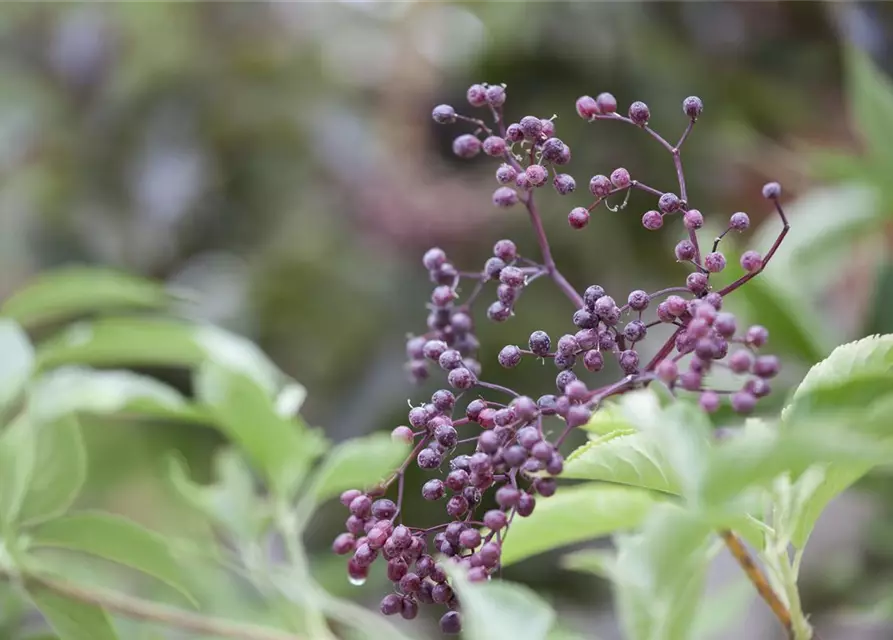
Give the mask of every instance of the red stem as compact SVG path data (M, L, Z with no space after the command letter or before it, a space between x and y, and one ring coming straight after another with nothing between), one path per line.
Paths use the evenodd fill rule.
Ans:
M783 227L780 233L762 261L761 266L756 271L746 274L734 282L719 291L720 296L726 296L762 272L767 265L787 234L790 228L789 223L777 198L773 198L773 202L782 221Z

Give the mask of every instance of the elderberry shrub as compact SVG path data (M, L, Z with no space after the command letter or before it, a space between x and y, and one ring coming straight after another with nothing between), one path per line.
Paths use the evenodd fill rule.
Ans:
M482 150L498 162L493 203L497 208L523 205L532 221L545 264L520 254L515 243L505 238L495 243L492 256L475 272L459 271L441 248L431 248L421 259L433 285L426 332L406 340L407 370L419 382L439 370L449 385L407 413L408 426L395 427L392 438L414 445L411 455L390 481L369 491L348 490L340 498L350 514L332 546L334 553L351 556L347 568L351 582L362 583L379 557L394 588L379 604L382 614L415 618L420 603L445 606L439 625L446 634L461 631L460 605L447 579L444 563L454 563L466 569L469 581L488 580L500 567L502 541L514 518L531 516L539 500L554 495L565 461L558 448L571 430L586 424L604 399L657 381L678 394L695 394L703 410L714 413L726 399L736 412L747 414L771 389L768 381L780 371L777 357L757 353L769 340L763 326L741 327L733 314L722 310L723 299L763 271L787 233L788 224L780 204L781 186L769 182L762 195L773 203L784 227L765 255L749 249L738 260L742 273L733 283L714 290L710 277L729 266L719 247L725 234L747 230L750 218L743 211L731 214L726 230L709 246L697 236L705 217L688 199L684 175L679 171L678 194L646 185L622 167L589 177L589 190L595 200L571 208L567 220L574 230L587 227L602 203L610 212L626 206L630 189L641 189L656 199L641 216L642 227L654 232L679 219L680 238L674 249L675 260L692 270L685 279L653 293L638 289L613 296L594 283L580 295L554 265L534 193L549 184L563 197L575 193L576 179L562 169L571 159L570 147L556 136L554 120L526 114L517 122L507 122L502 109L507 97L504 85L474 84L466 91L469 105L489 110L489 121L459 114L450 104L437 106L431 115L436 124L471 124L473 131L457 134L452 149L458 157L473 158ZM553 360L555 394L547 380L537 401L483 380L472 307L483 301L488 321L504 322L513 318L527 287L542 276L551 279L574 305L555 341L544 329L533 330L526 345L506 345L500 349L496 364L509 369L523 365L523 360ZM648 127L651 112L644 102L634 101L623 116L613 95L601 92L596 99L585 95L576 101L576 114L588 121L613 120L644 128L676 157L704 108L698 96L687 96L681 106L690 124L674 146ZM428 528L403 524L404 470L412 463L434 475L418 489L425 500L443 504L444 521ZM711 389L706 376L718 365L741 377L739 386L731 389ZM587 372L614 371L615 381L593 386L576 376ZM658 325L667 325L649 360L639 350L651 340ZM546 420L565 422L559 436L550 441ZM481 301L489 282L495 281L495 299ZM491 493L498 508L483 509L484 493ZM397 503L384 496L393 483L398 483ZM498 402L482 397L484 391L507 395ZM622 193L624 202L612 208L607 200Z

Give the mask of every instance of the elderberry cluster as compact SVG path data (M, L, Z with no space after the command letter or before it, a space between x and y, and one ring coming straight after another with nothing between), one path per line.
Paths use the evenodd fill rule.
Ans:
M500 567L501 547L513 519L533 514L537 499L554 495L565 462L558 448L572 429L585 425L606 398L659 381L676 394L696 393L704 411L717 411L726 395L733 410L746 415L771 389L768 381L780 371L777 357L757 353L768 341L768 331L758 324L740 330L735 315L723 310L723 299L762 271L790 228L779 202L781 190L777 183L766 184L762 195L773 203L784 227L765 257L750 249L739 257L743 275L725 287L713 287L711 276L724 270L728 262L718 246L730 231L745 232L751 222L743 211L732 214L725 230L703 252L698 232L704 227L704 215L689 203L679 152L704 108L699 97L687 97L681 106L689 124L675 146L647 126L651 113L644 102L632 102L626 117L617 113L617 100L609 93L578 98L575 112L587 121L618 120L644 130L668 151L678 172L678 193L652 188L622 168L590 177L588 189L595 201L572 208L566 220L573 229L585 229L600 204L613 213L627 207L632 189L646 192L656 199L656 208L647 210L640 220L647 230L656 230L678 216L687 235L674 247L675 260L692 269L682 283L649 293L637 288L617 300L595 283L580 293L563 277L553 260L534 192L549 183L562 197L575 193L576 179L560 170L571 161L571 148L555 135L555 120L529 115L509 124L502 115L507 93L503 85L474 84L466 92L470 106L488 109L493 123L460 114L448 104L436 107L431 115L437 124L467 123L474 129L455 138L452 152L465 159L483 154L499 159L492 202L496 207L524 206L533 224L543 262L521 255L512 240L500 239L479 271L459 271L440 247L428 250L421 259L434 286L428 307L427 332L407 340L408 371L419 382L440 368L450 387L437 390L428 402L410 409L406 425L394 428L392 437L413 446L411 455L388 481L370 491L349 490L340 499L351 513L332 547L337 554L352 554L347 570L352 581L360 584L380 555L395 589L379 605L383 614L415 618L419 602L447 606L440 622L443 632L456 633L461 629L459 603L448 582L444 563L453 562L465 568L470 581L488 580ZM556 368L555 391L533 399L482 379L472 307L491 281L497 282L495 296L485 310L488 320L502 323L513 317L524 289L540 278L550 278L574 305L568 330L555 341L543 330L532 331L526 346L505 345L498 354L498 364L511 370L525 359L551 360ZM428 528L404 525L402 511L405 471L411 462L435 475L420 487L425 501L443 501L446 521ZM716 389L710 383L709 374L720 367L739 377L734 389ZM643 360L641 347L652 332L665 334L649 361ZM621 375L608 385L580 378L608 369ZM558 436L550 441L549 419L563 424ZM398 486L396 503L383 496L395 482ZM485 492L491 492L496 509L483 508ZM462 281L471 282L468 295L459 303ZM503 394L502 402L485 399L484 392Z

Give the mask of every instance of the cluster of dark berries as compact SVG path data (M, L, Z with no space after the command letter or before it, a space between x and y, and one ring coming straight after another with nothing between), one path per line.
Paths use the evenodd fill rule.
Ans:
M350 513L345 532L335 540L334 551L352 555L347 571L353 582L363 581L377 556L384 556L395 590L381 601L381 612L415 618L419 603L439 603L449 609L440 620L444 632L460 631L459 604L447 581L443 563L453 562L465 568L471 581L487 580L499 569L501 546L514 517L530 516L538 498L554 495L564 463L559 447L571 430L586 424L605 399L659 380L675 393L695 392L704 411L716 411L725 395L734 410L745 415L771 390L767 380L778 374L779 362L774 356L757 354L769 338L766 329L756 324L741 331L733 314L722 311L723 298L762 272L790 228L779 202L780 185L767 183L762 194L773 203L784 227L764 257L751 249L739 258L744 274L727 286L714 289L709 278L727 267L719 247L727 232L747 230L750 218L743 212L734 213L708 251L702 251L698 233L704 225L703 214L689 203L679 152L704 108L699 97L686 97L681 108L690 121L678 142L672 145L648 126L650 111L642 101L630 104L627 117L617 113L617 100L609 93L578 98L575 111L587 121L618 120L643 129L669 151L678 172L678 194L648 186L622 168L590 177L589 190L596 201L571 209L568 223L577 230L586 227L600 203L612 212L627 206L630 190L637 189L655 196L657 206L641 215L645 229L660 230L668 219L680 216L686 235L675 247L675 260L692 269L684 281L652 293L635 289L619 302L598 285L591 285L580 295L557 270L534 198L536 190L549 182L561 196L575 192L575 179L561 169L571 161L571 148L556 136L554 120L528 115L508 125L502 114L507 95L504 85L473 84L467 91L468 103L488 110L494 123L459 114L449 105L436 106L432 115L437 124L468 123L474 130L454 139L453 152L466 159L482 153L499 159L493 203L500 208L522 203L531 218L542 256L542 263L520 255L512 240L499 240L480 272L459 272L439 247L427 251L422 259L433 283L427 332L407 340L408 367L415 381L426 379L435 364L445 371L450 388L436 391L429 402L409 410L408 425L395 428L391 436L414 446L410 457L388 482L371 492L352 490L341 496ZM550 278L574 305L570 330L555 341L542 329L532 332L525 346L507 345L497 355L500 366L516 368L524 358L552 361L556 368L555 393L545 393L536 400L483 380L471 308L490 281L497 281L496 298L485 311L489 320L502 323L512 317L523 289L541 276ZM446 521L430 528L403 526L401 509L405 468L412 462L435 475L420 487L424 500L444 502ZM720 366L744 378L737 389L712 389L706 376ZM640 354L651 329L667 326L670 334L646 362ZM580 379L605 370L619 373L608 385ZM399 485L397 503L382 496L394 482ZM547 420L559 421L558 436L551 440ZM460 305L461 281L472 282L469 293ZM484 508L486 492L491 492L497 508ZM501 402L485 399L484 393L507 395ZM623 192L623 201L612 207L609 198Z

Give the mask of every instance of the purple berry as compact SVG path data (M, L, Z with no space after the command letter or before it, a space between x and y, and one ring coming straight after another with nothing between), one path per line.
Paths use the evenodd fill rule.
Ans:
M740 264L743 269L748 272L751 273L757 272L762 266L762 259L759 253L753 250L748 250L740 257Z
M708 279L707 275L701 272L693 272L686 278L686 287L694 294L698 295L704 292L708 285Z
M710 273L717 273L722 271L726 265L726 260L724 256L721 252L711 252L704 257L704 266Z
M681 204L677 195L673 193L668 192L661 195L659 199L658 206L659 209L662 213L669 214L673 213L679 210Z
M505 186L497 188L493 193L492 201L495 206L506 208L515 205L518 201L518 196L516 191L510 187Z
M443 634L452 635L459 634L462 629L461 614L456 611L449 611L440 618L439 625L440 629Z
M591 372L598 372L604 367L604 359L600 351L593 349L592 350L586 351L583 356L583 364L586 369Z
M754 325L747 329L745 336L745 340L746 344L759 348L765 345L768 340L769 334L768 330L764 327L760 325Z
M538 330L532 333L529 339L529 348L535 355L544 356L549 353L551 346L551 338L543 331Z
M772 355L766 355L762 356L758 356L753 363L752 372L760 378L772 378L779 372L780 366L778 358Z
M514 183L517 176L516 170L508 164L503 164L496 170L496 180L501 184L506 185Z
M645 213L642 218L642 225L648 230L657 230L661 228L663 224L663 218L659 212L654 210L650 210Z
M683 112L693 120L695 120L701 115L703 108L703 104L700 98L696 96L688 96L683 102Z
M514 368L519 364L522 358L522 354L519 347L512 345L506 345L500 352L498 356L498 361L501 366L505 368Z
M466 513L469 508L469 504L466 498L460 495L453 495L447 503L447 512L451 517L456 518L460 517Z
M450 371L458 368L462 366L462 355L456 350L452 349L448 349L441 354L438 360L439 365L443 370ZM421 424L417 424L413 420L413 410L410 411L409 418L411 424L415 427L425 426L423 425L427 423L427 415L423 416L425 421ZM418 421L419 417L415 420Z
M448 381L451 386L457 389L466 390L472 387L476 382L475 376L469 369L462 367L451 369L448 375Z
M699 399L699 403L702 409L709 413L714 413L720 408L720 398L718 394L713 391L708 390L701 393Z
M659 379L668 385L674 384L678 376L678 366L673 360L663 360L657 365L655 372Z
M380 604L380 612L386 616L395 615L401 611L402 607L402 599L398 594L391 593L383 598Z
M424 484L422 488L422 493L423 499L430 501L434 501L438 500L444 496L445 490L443 482L438 479L431 479Z
M482 142L482 148L485 154L492 157L497 157L502 156L505 152L507 147L506 142L504 139L498 136L489 136Z
M703 226L704 222L703 216L699 210L695 209L691 209L686 211L683 218L685 227L690 230L698 230Z
M777 182L769 182L764 185L762 189L762 194L764 198L769 199L776 199L780 197L781 193L781 185Z
M374 517L378 519L390 519L396 514L397 510L396 504L391 500L383 498L375 501L372 505L371 510Z
M475 157L481 151L481 142L476 136L469 134L464 134L459 136L453 141L452 148L454 154L459 157L465 159L469 159Z
M730 313L718 313L713 323L714 328L720 336L727 338L731 338L735 333L737 329L737 324L734 315Z
M487 310L487 315L488 319L494 322L503 322L507 320L511 317L512 309L508 306L499 301L496 301L489 306Z
M557 174L553 180L553 187L559 195L567 195L575 191L576 184L574 178L568 174Z
M568 223L570 227L576 230L580 230L584 228L588 225L590 218L589 212L584 207L575 207L568 215Z
M487 97L486 88L480 84L473 84L468 89L466 95L469 104L474 107L483 107L487 102Z
M630 105L628 113L630 120L632 120L634 124L641 126L645 126L650 118L650 112L648 107L644 102L636 101Z
M498 531L507 525L507 517L504 512L494 509L485 513L483 520L485 526L494 531Z
M555 131L555 125L552 119L541 119L542 127L542 135L548 138L554 135Z
M769 384L765 379L759 378L752 378L747 381L743 389L758 398L766 396L771 392L771 388Z
M750 225L750 221L748 215L743 212L735 212L730 218L729 227L740 232L746 230Z
M669 313L675 317L680 317L687 311L688 305L684 299L676 295L670 295L665 301Z
M432 112L432 119L439 124L449 124L456 121L456 113L453 107L445 104L442 104L435 107Z
M497 298L504 306L509 307L513 306L516 301L521 290L520 288L513 287L501 284L497 288Z
M416 618L418 614L418 606L417 602L409 598L402 598L401 612L400 612L402 619L411 620Z
M753 363L753 357L749 351L745 350L738 350L729 358L728 363L729 368L735 373L741 374L746 373L749 371Z
M638 372L639 358L638 353L634 350L630 349L625 351L621 352L619 359L619 363L623 371L627 374L633 374Z
M361 518L365 518L370 515L372 506L372 500L367 496L362 494L357 497L350 503L349 508L351 514Z
M748 414L752 412L756 404L757 398L753 395L745 391L740 391L731 395L731 404L734 411L740 414Z
M505 103L506 97L506 92L504 87L499 85L492 85L486 88L485 97L486 101L490 106L499 107Z
M356 540L354 535L350 533L340 533L335 539L332 545L333 552L339 555L346 555L354 550L354 545Z
M717 292L711 292L705 296L703 300L708 304L718 311L722 308L723 299L721 295Z
M362 495L363 495L362 491L355 489L351 489L343 492L340 496L339 500L344 507L349 507L353 500Z
M629 172L624 168L618 168L611 172L610 181L613 186L619 189L627 187L630 185L631 180Z
M507 142L515 143L520 142L524 139L524 135L523 131L518 123L509 124L506 130L506 138Z
M527 167L525 171L527 180L530 185L534 187L540 187L546 184L548 180L548 171L542 165L534 164Z
M513 266L507 266L502 269L499 276L500 282L511 287L520 287L524 285L526 278L524 273L520 268Z
M597 300L605 295L605 291L604 288L598 285L590 285L585 291L583 296L584 304L592 311Z
M623 331L625 338L631 342L638 342L645 338L647 331L644 323L638 320L633 320L625 326Z
M599 174L592 177L589 184L589 191L597 197L602 198L606 197L612 191L612 184L610 179L606 176Z
M516 513L521 517L528 517L533 513L535 506L535 500L534 496L528 493L522 493L519 499L516 509Z
M412 431L409 427L403 426L399 426L391 431L391 437L394 442L401 442L407 444L412 444L414 440L414 436Z
M608 114L616 112L617 108L617 102L615 97L611 94L607 92L602 92L597 96L595 101L599 112L602 114Z
M424 255L422 260L424 267L430 271L439 269L446 261L447 258L445 252L439 248L435 247L428 250Z
M691 241L687 239L684 239L677 244L675 248L675 254L678 261L685 262L693 260L695 256L695 248Z
M575 105L578 115L585 120L591 120L595 115L599 114L600 110L599 106L596 100L590 96L584 95L577 99Z
M468 549L476 549L481 542L481 536L479 530L468 528L460 534L459 541L460 545Z
M556 377L556 387L559 391L563 393L567 385L571 382L575 381L577 377L572 370L567 369L561 371Z
M542 145L542 155L543 159L550 162L554 162L560 159L564 152L566 145L561 139L549 137Z
M542 133L543 128L541 119L534 116L525 116L520 120L519 124L523 133L525 138L529 140L537 140Z
M646 292L642 290L633 290L628 297L628 303L631 309L638 311L642 311L646 309L650 302L650 298Z

